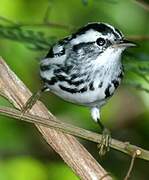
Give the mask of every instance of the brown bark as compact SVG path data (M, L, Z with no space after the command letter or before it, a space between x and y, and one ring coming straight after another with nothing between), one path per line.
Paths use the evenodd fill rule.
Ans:
M81 144L72 136L53 129L47 128L43 126L36 124L35 124L38 129L41 133L43 137L47 142L62 158L72 169L81 179L88 180L96 180L101 179L108 180L113 179L107 173L101 166ZM0 62L0 93L10 101L16 108L20 109L25 103L31 95L30 91L27 88L23 83L9 68L3 60L1 57ZM49 117L49 113L53 116L46 108L41 102L37 102L34 106L30 112L35 115L36 115L47 118Z

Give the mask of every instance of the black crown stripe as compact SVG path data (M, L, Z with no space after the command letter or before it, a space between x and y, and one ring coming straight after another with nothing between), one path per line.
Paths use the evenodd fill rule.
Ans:
M75 33L73 34L71 39L75 38L79 35L85 34L85 32L91 29L92 29L101 33L104 35L109 34L107 33L112 33L114 34L116 38L118 38L122 37L122 33L117 29L115 29L115 31L109 26L103 23L91 23L81 28Z

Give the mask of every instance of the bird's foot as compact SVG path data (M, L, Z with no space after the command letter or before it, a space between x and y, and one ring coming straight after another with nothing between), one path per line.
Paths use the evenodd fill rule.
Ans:
M40 89L29 98L21 110L21 114L20 119L21 119L23 115L31 109L37 101L37 99L38 101L42 93L46 91L47 90L49 90L49 88L45 86L44 86Z
M21 110L21 114L20 119L21 119L23 115L31 109L40 97L42 92L44 91L44 89L40 89L40 90L33 94L27 101Z
M22 107L21 111L21 115L23 115L31 109L36 102L38 98L37 99L36 94L33 94L27 101L23 107Z
M111 138L111 134L109 130L105 128L104 129L102 134L102 138L100 142L97 147L99 148L99 154L100 156L104 156L110 149Z

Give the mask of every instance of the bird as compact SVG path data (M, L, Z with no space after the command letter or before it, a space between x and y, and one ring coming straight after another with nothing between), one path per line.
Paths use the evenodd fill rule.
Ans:
M126 39L123 34L120 30L107 23L99 22L92 22L78 29L77 31L55 43L50 49L46 56L40 61L40 76L44 86L28 100L24 107L22 112L25 112L32 107L40 96L42 92L49 91L58 96L64 100L75 104L87 107L90 109L91 116L94 121L98 123L102 131L102 137L101 141L98 146L100 155L104 155L109 149L110 144L111 140L111 135L109 130L105 127L101 121L100 113L102 106L106 104L113 95L116 90L119 86L124 75L124 70L121 58L122 52L126 49L130 47L134 47L136 44Z

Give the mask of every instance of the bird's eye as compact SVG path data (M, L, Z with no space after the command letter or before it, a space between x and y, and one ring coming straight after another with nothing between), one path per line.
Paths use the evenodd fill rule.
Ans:
M98 38L96 41L96 42L99 46L103 46L106 42L105 39L101 38Z

